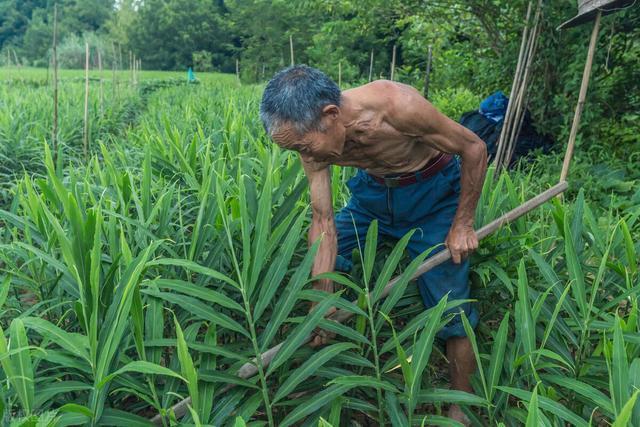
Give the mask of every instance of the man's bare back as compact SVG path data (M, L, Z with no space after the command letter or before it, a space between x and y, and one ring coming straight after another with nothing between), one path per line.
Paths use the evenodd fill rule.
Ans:
M311 242L324 233L330 240L335 232L332 228L333 210L328 165L354 166L374 175L381 176L416 171L420 169L441 152L460 155L462 162L460 203L449 236L445 243L451 251L454 262L458 263L477 247L477 238L473 229L475 210L482 186L486 169L486 146L475 134L439 112L412 87L394 82L380 80L342 92L339 105L328 105L323 108L320 129L307 132L303 135L296 131L294 124L284 124L271 135L274 141L284 148L298 150L310 183L311 195L314 218L310 234ZM332 247L325 250L321 246L318 256L320 260L327 258L317 272L332 270L333 244L326 244Z

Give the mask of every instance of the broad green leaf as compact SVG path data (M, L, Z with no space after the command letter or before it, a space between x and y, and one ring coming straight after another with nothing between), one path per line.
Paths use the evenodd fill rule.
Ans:
M179 359L183 378L186 379L187 386L191 400L191 404L195 412L198 413L200 404L198 382L198 375L193 363L182 329L177 319L174 314L174 323L176 331L177 347L177 354Z
M347 385L341 385L335 384L326 388L295 407L280 423L280 427L287 427L291 425L333 401L338 396L340 396L347 392L351 387Z
M282 281L287 271L287 268L291 261L300 237L300 232L304 219L304 215L299 215L283 243L279 248L277 255L270 265L269 269L266 274L263 284L259 286L259 296L255 304L253 314L255 320L260 319L266 309L271 302L278 289L281 288Z
M243 314L244 310L242 306L221 292L216 291L200 285L176 279L157 279L152 282L160 288L170 289L185 295L201 299L209 303L218 304L223 307L235 310Z
M564 224L565 240L565 254L569 276L572 281L573 296L579 308L579 311L582 316L582 322L586 320L588 315L586 295L583 270L574 245L574 241L569 223L566 219ZM578 326L582 329L584 326L582 323Z
M463 327L465 331L466 335L470 342L475 356L477 367L480 377L482 386L486 397L488 398L490 396L484 372L484 368L481 360L480 355L477 344L475 333L464 312L461 312L460 314Z
M636 390L640 389L640 358L635 358L632 362L629 369L629 386L631 390ZM633 412L632 419L632 425L640 425L640 405L635 405Z
M148 419L125 411L114 408L105 408L104 412L99 421L99 425L104 426L116 426L139 427L149 427L153 425Z
M0 287L0 307L1 309L4 305L10 288L11 280L11 276L7 275L5 279L1 282Z
M338 296L335 294L328 294L326 300L316 305L303 322L290 332L288 337L284 342L280 349L272 360L266 374L268 376L291 356L299 346L303 344L317 326L320 321L325 315L328 309L333 306Z
M391 384L383 380L379 380L373 377L362 375L346 375L335 378L328 384L337 384L348 385L359 388L364 387L369 387L377 389L381 389L389 392L396 393L398 392L397 388Z
M574 392L586 398L595 406L597 406L606 412L610 415L614 415L614 409L610 398L594 387L584 382L566 376L554 375L543 375L543 379L563 387L569 391Z
M488 374L488 400L493 402L493 397L501 375L503 368L503 364L509 329L509 312L506 312L501 322L493 343L490 364Z
M415 409L418 402L422 376L423 372L426 367L432 351L433 342L438 328L437 328L445 309L447 301L447 296L444 296L433 309L429 318L422 331L420 336L413 349L411 366L413 383L407 385L407 389L409 402L409 419Z
M623 218L620 222L621 229L624 240L624 246L627 259L627 266L632 276L638 272L638 256L636 252L635 245L628 226L625 220Z
M24 326L35 331L71 353L81 358L89 363L91 363L88 351L88 344L86 336L80 334L67 332L46 320L41 318L33 317L27 317L22 319Z
M413 374L409 360L397 336L395 329L391 320L388 316L383 313L381 314L389 324L391 328L392 332L392 339L395 344L397 356L401 367L405 384L409 385L413 383Z
M234 427L246 427L246 424L242 417L236 417L234 424Z
M235 281L227 276L215 270L200 265L194 262L183 259L176 259L163 258L151 261L146 264L149 266L175 266L184 268L187 270L195 272L212 278L228 284L238 289L240 288L239 284Z
M74 403L67 403L59 408L58 411L63 413L67 412L80 414L91 418L93 417L93 413L90 408L86 407L86 406Z
M218 311L214 310L202 302L193 298L179 294L164 292L159 292L151 289L147 289L142 292L160 298L186 310L201 319L210 321L219 326L242 334L248 338L250 335L241 325L230 317Z
M530 299L529 298L527 275L524 260L521 260L518 269L518 304L520 309L516 311L517 317L518 332L523 344L525 355L531 354L536 349L535 344L535 327L532 316Z
M378 301L385 287L389 281L397 266L400 261L409 242L415 231L414 229L404 235L394 247L391 253L386 260L378 277L374 288L372 292L371 302L374 304Z
M526 422L526 427L538 427L541 421L540 416L538 405L538 384L534 388L533 392L529 401L528 408L528 414Z
M266 245L270 234L272 199L272 183L271 164L266 167L263 177L263 187L259 202L257 216L255 219L255 226L253 238L253 253L249 286L249 295L252 295L266 259Z
M35 402L35 406L39 407L48 402L52 401L55 396L64 393L76 393L85 390L90 390L93 384L89 384L78 381L56 381L49 384L41 385L39 384L36 389Z
M625 404L629 399L629 391L628 387L629 375L629 365L627 359L627 354L624 341L622 334L621 320L616 316L614 323L613 344L611 356L610 387L611 393L616 415L619 416Z
M387 412L391 422L392 427L404 427L408 425L408 421L398 401L397 394L388 392L385 395L385 401Z
M543 396L538 396L538 404L539 408L550 413L551 413L565 421L577 427L588 427L589 423L568 409L560 403ZM527 401L531 400L532 393L528 391L523 390L510 387L499 386L498 389L514 396L519 399Z
M327 346L316 353L288 376L283 384L279 388L272 400L272 405L294 391L295 387L315 373L319 367L323 366L327 362L342 352L356 347L353 343L338 343Z
M120 375L127 372L131 372L140 373L148 375L162 375L174 377L180 379L186 383L186 379L177 373L167 368L160 365L145 361L140 360L130 362L111 374L105 377L98 385L98 387L103 387L108 382Z
M199 394L201 399L200 418L205 425L209 423L214 401L214 397L216 389L215 384L202 382L204 383L199 384ZM198 373L200 377L204 370L216 370L218 365L216 355L211 353L201 353ZM210 324L207 328L204 337L204 342L203 346L210 347L218 347L218 338L217 329L215 324Z
M465 405L482 406L487 406L489 402L481 397L474 394L452 389L439 389L435 388L421 391L419 401L422 403L429 403L433 404L444 403L452 403Z
M370 224L367 231L364 251L363 270L363 280L369 289L370 287L371 277L376 256L378 239L378 220L373 220Z
M640 390L636 390L628 401L627 401L618 415L615 421L612 425L612 427L626 427L630 425L629 422L631 419L633 413L633 409L636 403L637 398L639 393L640 395Z
M25 413L30 414L34 407L35 394L34 373L27 337L22 319L16 318L12 320L9 330L11 339L10 342L9 350L18 350L22 349L25 351L20 351L11 357L13 375L10 379L15 388Z
M260 338L261 346L263 352L271 342L280 327L294 307L298 297L298 293L307 282L316 254L320 244L320 240L317 240L309 249L300 265L298 267L285 288L284 294L279 300L274 309L273 314Z

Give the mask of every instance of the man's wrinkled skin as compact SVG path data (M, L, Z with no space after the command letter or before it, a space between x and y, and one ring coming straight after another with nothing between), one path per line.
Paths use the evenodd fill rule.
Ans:
M281 147L298 151L309 182L313 217L309 235L310 243L323 236L313 267L313 275L333 271L337 252L337 239L332 200L329 165L353 166L377 176L418 171L440 152L460 155L462 161L461 172L461 191L457 211L445 242L455 263L459 263L478 247L478 239L473 227L476 206L480 195L486 170L486 146L475 134L439 112L412 87L389 81L381 80L342 92L341 105L326 105L322 112L320 130L300 135L292 124L285 124L272 134L273 140ZM447 340L447 354L450 364L452 388L473 393L468 377L475 371L475 360L469 340L465 337L457 337ZM333 283L327 279L314 283L316 289L333 292ZM453 404L448 415L462 422L465 415ZM323 331L313 340L313 345L325 344L329 334Z

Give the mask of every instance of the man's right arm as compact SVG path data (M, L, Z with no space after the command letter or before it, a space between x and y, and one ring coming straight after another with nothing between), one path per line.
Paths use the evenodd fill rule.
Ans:
M330 179L330 170L328 165L309 161L301 157L302 163L309 182L312 212L312 221L309 233L309 244L314 243L318 238L323 237L316 255L312 271L313 276L334 270L337 248L337 236L334 218ZM333 285L330 280L325 279L315 282L313 288L333 293Z

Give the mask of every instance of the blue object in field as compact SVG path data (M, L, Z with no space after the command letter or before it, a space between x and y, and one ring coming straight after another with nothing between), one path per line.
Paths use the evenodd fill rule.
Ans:
M188 79L188 82L191 83L196 81L196 78L194 73L191 67L190 68L189 66L187 75Z
M502 91L497 91L485 99L481 102L479 112L488 119L496 123L500 122L504 119L506 112L509 100Z

